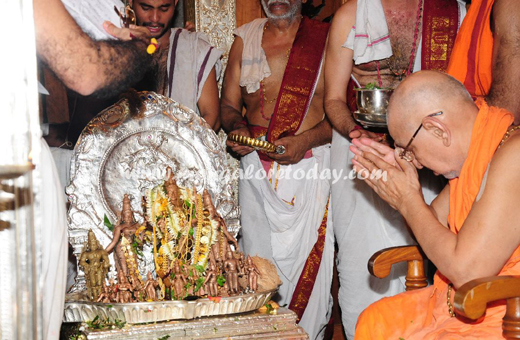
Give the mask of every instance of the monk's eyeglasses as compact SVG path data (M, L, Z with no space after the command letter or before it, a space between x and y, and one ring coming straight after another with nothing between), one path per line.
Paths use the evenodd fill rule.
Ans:
M408 150L411 144L423 126L422 121L420 125L416 130L407 144L399 154L400 159L401 158L409 162L411 162L413 159L412 151ZM443 111L439 111L428 115L426 118L429 117L435 117L443 114Z

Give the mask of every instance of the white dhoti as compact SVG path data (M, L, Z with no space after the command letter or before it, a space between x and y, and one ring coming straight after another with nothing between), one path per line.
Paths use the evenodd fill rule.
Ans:
M41 156L36 165L40 178L39 199L38 197L41 221L35 227L37 237L40 241L36 250L41 259L41 267L39 273L39 285L42 292L43 339L47 340L58 339L63 315L66 288L67 258L68 245L67 240L67 228L65 202L57 171L49 147L42 139L41 148Z
M260 176L265 172L257 152L251 153L241 159L241 169L243 173L239 186L239 200L242 211L240 245L247 254L261 256L274 262L283 283L279 290L279 304L289 305L307 259L318 238L318 231L324 217L330 193L330 182L328 176L320 176L330 163L330 145L325 145L312 150L313 156L291 166L282 166L274 162L272 168L273 174L271 179ZM308 304L299 324L309 333L310 339L322 338L327 324L331 316L332 298L330 293L332 277L334 244L330 213L328 217L324 248L319 269Z
M361 180L344 178L352 171L351 159L355 156L349 149L351 143L334 130L331 151L331 167L333 174L341 174L341 179L332 184L331 192L332 210L335 237L338 244L337 267L340 283L339 295L338 297L342 315L342 321L347 337L353 339L358 316L368 305L386 296L390 296L403 292L405 289L406 263L400 264L393 269L389 277L382 280L371 276L367 269L368 260L376 252L385 248L404 245L415 244L402 216L378 196L366 183ZM438 193L443 186L442 179L433 177L431 173L421 178L425 200L429 203Z

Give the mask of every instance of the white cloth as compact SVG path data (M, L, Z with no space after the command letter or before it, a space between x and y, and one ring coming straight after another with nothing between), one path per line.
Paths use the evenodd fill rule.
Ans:
M239 184L239 200L242 211L240 245L247 254L256 255L269 259L274 262L283 283L279 290L280 305L289 304L308 256L318 238L318 230L322 221L329 197L330 189L330 182L327 177L319 178L322 171L329 168L330 158L330 145L324 145L312 150L313 156L291 166L279 166L284 173L283 178L274 178L270 181L257 175L263 171L262 164L256 151L241 158L241 165L244 175ZM332 306L332 298L330 293L332 278L334 245L331 219L329 213L324 249L318 273L308 305L299 324L309 334L310 339L323 338L325 328L330 318ZM279 165L275 162L272 168L275 176ZM307 175L316 172L316 176Z
M334 232L338 246L337 259L337 267L340 285L338 298L342 313L342 321L347 337L353 339L358 316L367 306L383 297L397 295L405 290L406 264L398 265L387 278L381 280L371 276L366 267L369 259L375 252L388 247L405 245L414 243L402 217L395 211L365 184L358 180L341 180L332 185L331 194L333 223L335 227ZM333 135L331 153L331 167L332 171L347 173L352 169L351 159L354 155L349 151L350 142L334 130ZM430 203L445 185L445 180L439 177L435 177L430 170L421 171L420 176L425 202ZM413 73L421 70L422 46L422 39L420 39L414 64ZM459 26L466 13L464 1L457 0L459 7ZM356 15L360 12L359 5L366 6L366 0L357 0L358 7ZM357 48L349 44L350 36L342 47L351 48ZM373 56L363 62L368 62L379 59ZM386 19L384 15L378 19L386 25ZM370 13L369 22L378 18ZM381 7L380 0L368 0L372 2L378 2ZM356 30L358 27L358 21L356 17Z
M91 0L87 1L75 0L61 0L67 10L81 28L94 39L98 40L115 39L115 38L106 33L102 26L104 21L109 21L119 27L120 27L120 19L114 10L114 6L121 10L123 7L123 3L118 0Z
M270 76L271 72L265 52L262 47L262 40L265 23L269 20L265 18L255 19L255 20L236 29L234 34L242 39L243 45L241 71L239 83L240 87L245 87L248 93L253 93L259 90L261 80Z
M376 60L380 60L388 58L393 54L389 36L389 32L383 7L380 0L357 0L356 18L355 25L351 30L343 47L354 50L353 58L356 65Z
M171 98L176 101L192 109L200 115L197 104L202 92L203 87L213 67L215 67L217 78L219 78L221 71L221 65L220 58L223 52L211 46L206 35L199 32L191 32L187 30L179 28L172 28L169 51L167 70L170 75L173 53L175 61L173 72L173 81L169 79L169 83L173 83ZM178 34L177 44L174 42ZM167 95L170 89L168 87Z
M49 148L42 138L40 159L35 168L39 173L41 186L39 192L41 224L36 226L36 232L41 242L38 251L41 256L41 268L39 280L39 284L42 290L43 336L45 340L59 339L60 330L63 314L66 286L67 258L68 245L67 240L67 226L65 206L65 201L55 165Z
M65 188L69 185L70 181L70 165L73 154L73 150L66 149L55 147L50 147L50 150L55 163L59 180L62 188L61 192L66 196Z
M337 267L340 284L339 294L338 298L342 313L342 321L347 337L353 339L358 316L368 305L386 296L391 296L405 291L406 264L402 264L393 269L389 277L382 280L371 276L367 269L368 260L376 252L385 248L411 244L415 244L401 215L384 201L366 184L362 180L345 178L352 168L351 159L355 156L349 149L351 143L334 129L333 134L331 153L331 168L333 173L340 174L341 179L332 185L332 215L336 240L338 244L337 261ZM428 203L435 197L443 186L443 179L427 175L421 181L424 196Z

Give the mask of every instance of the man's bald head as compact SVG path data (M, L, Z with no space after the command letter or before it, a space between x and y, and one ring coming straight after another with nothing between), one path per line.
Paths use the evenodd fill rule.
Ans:
M457 107L461 104L473 104L473 100L465 88L464 85L454 78L446 74L434 71L422 71L410 75L394 92L389 103L387 115L388 123L389 127L397 127L404 130L407 128L413 129L418 127L418 123L424 117L427 112L433 113L436 110L441 110L441 108L456 105Z
M452 77L446 74L434 71L422 71L411 75L394 91L388 107L387 116L389 132L398 146L405 147L421 124L423 131L418 134L409 149L413 152L419 162L437 172L451 178L456 175L465 158L471 135L472 126L478 110L471 97L462 84ZM443 158L441 163L436 162Z

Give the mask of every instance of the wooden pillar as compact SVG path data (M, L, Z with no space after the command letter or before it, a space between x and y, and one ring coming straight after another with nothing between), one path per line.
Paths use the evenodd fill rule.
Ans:
M236 13L237 27L247 23L257 18L265 17L264 16L260 0L236 0L236 8L237 12Z

